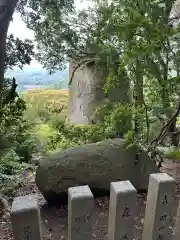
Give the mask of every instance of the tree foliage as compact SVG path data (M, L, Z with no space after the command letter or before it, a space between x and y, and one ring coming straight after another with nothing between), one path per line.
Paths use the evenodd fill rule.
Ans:
M69 15L73 14L74 10L74 6L73 1L69 0L61 1L60 0L54 1L48 1L42 0L44 1L32 0L19 1L18 9L21 13L23 18L27 24L27 26L35 32L35 38L37 41L37 47L38 51L37 58L47 69L52 70L56 70L60 68L64 62L64 60L67 56L67 51L69 50L68 43L68 37L70 42L72 39L76 39L75 33L70 30L70 26L65 22L68 21Z
M28 17L25 19L29 27L34 30L39 50L38 59L50 70L55 70L61 67L66 59L72 58L78 62L77 68L83 64L93 62L102 66L110 72L105 85L105 92L107 93L113 88L118 88L121 84L126 82L130 86L129 91L132 97L131 106L133 129L133 138L141 147L145 148L151 153L157 151L154 149L166 139L166 143L178 146L179 138L176 123L179 112L179 74L180 70L179 57L179 34L180 30L178 22L178 14L173 8L176 0L166 0L162 1L152 0L143 1L131 0L124 0L120 1L98 1L90 8L81 11L77 11L73 8L73 4L69 1L70 5L66 5L66 12L59 7L59 2L48 2L48 4L41 3L30 6L34 10L25 15ZM161 129L159 134L155 134L153 128L155 124L159 124Z
M91 34L97 27L99 17L96 12L94 8L88 8L88 10L76 10L75 4L73 0L59 1L42 1L30 0L28 1L20 2L18 6L18 10L22 13L22 16L28 27L35 32L35 38L37 42L37 46L38 52L36 57L50 72L55 70L62 69L70 58L78 60L86 59L92 60L93 55L95 59L94 51L96 51L97 46L91 46L90 50L88 44L88 39L90 38Z
M38 52L36 56L39 61L51 72L62 68L69 59L75 60L77 64L76 70L83 64L100 64L102 68L107 69L109 74L107 78L104 89L106 94L113 88L120 88L123 84L129 86L129 91L128 93L131 97L131 101L123 105L121 103L113 105L114 110L112 114L108 114L108 108L104 107L107 111L103 119L104 125L113 132L113 136L123 133L124 137L128 139L128 142L134 142L141 148L145 148L150 154L152 158L157 160L157 156L159 156L158 147L164 144L178 146L179 142L179 131L176 124L180 110L179 105L180 101L179 97L180 89L179 84L180 78L179 74L180 58L180 40L179 13L173 8L176 0L152 0L140 1L136 0L106 1L94 1L93 5L87 9L79 10L76 9L73 1L69 0L61 1L55 1L21 0L19 2L18 9L21 13L28 27L34 31ZM131 123L126 131L122 128L124 121L122 114L127 106L129 111L125 115Z
M13 34L9 34L11 35L8 35L6 45L5 66L5 70L12 68L15 66L16 66L22 69L24 65L28 64L29 65L34 55L34 46L31 40L25 39L23 42L21 39L17 38L15 38Z

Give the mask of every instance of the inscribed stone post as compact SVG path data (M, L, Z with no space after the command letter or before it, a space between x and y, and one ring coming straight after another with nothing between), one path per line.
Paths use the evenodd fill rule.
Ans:
M151 174L150 176L148 192L146 209L145 216L144 227L143 236L143 240L167 240L172 239L171 232L171 230L169 226L170 224L170 219L172 215L171 210L172 212L172 199L173 191L175 187L176 184L174 179L167 174L165 173L160 173L156 174Z
M68 240L92 240L92 218L94 206L94 197L89 187L90 186L85 185L87 186L73 187L68 189Z
M14 237L15 240L42 240L41 232L40 211L39 206L37 202L34 198L33 196L28 195L26 196L20 197L16 197L13 202L11 212L11 218L12 226Z
M119 182L112 182L110 186L110 197L109 212L108 233L108 239L111 240L133 240L134 215L136 200L136 195L137 191L129 181L121 181Z
M179 200L179 205L178 205L176 218L175 227L174 235L173 240L179 240L180 238L180 202Z

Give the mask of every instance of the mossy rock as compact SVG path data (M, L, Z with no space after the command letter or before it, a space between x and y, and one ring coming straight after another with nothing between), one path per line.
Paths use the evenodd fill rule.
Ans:
M127 148L123 139L112 139L110 140L105 140L101 142L79 146L51 154L40 161L36 174L36 183L41 192L48 202L54 201L59 196L65 196L69 187L84 185L89 185L91 189L96 189L109 191L111 182L125 180L130 180L131 182L137 190L148 190L149 175L152 173L160 172L159 171L155 163L149 159L147 153L142 151L138 156L138 161L136 161L137 151L135 147Z

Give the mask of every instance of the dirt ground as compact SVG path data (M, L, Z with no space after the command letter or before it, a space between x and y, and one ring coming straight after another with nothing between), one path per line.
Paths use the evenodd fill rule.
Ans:
M34 181L27 182L25 180L17 191L15 195L20 196L28 194L33 194L34 196L39 202L41 209L43 240L67 240L67 231L68 225L67 216L67 205L63 205L48 207L42 196L35 185ZM93 222L93 240L107 240L108 211L109 205L109 197L103 197L95 199L95 212ZM134 240L140 240L142 236L142 232L143 226L144 216L146 200L146 194L137 194L135 223L134 234ZM178 201L180 194L180 163L175 163L168 161L163 164L161 171L167 173L176 179L177 183L176 190L174 194L174 201ZM13 240L13 236L11 228L11 224L4 219L0 219L0 240ZM171 222L174 223L174 217ZM173 230L171 226L169 227Z

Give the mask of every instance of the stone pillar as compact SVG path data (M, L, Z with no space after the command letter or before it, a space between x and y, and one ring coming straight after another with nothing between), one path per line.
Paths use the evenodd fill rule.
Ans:
M92 219L94 204L94 198L89 186L81 186L79 187L73 187L68 189L68 240L92 240Z
M178 206L176 218L175 227L174 235L173 240L179 240L180 238L180 202L179 200L179 205Z
M169 227L170 223L170 219L173 214L171 211L172 211L172 199L173 191L175 188L176 183L174 179L165 173L160 173L156 174L151 174L150 176L148 192L146 209L145 216L144 227L143 236L143 240L167 240L171 239L170 234L171 236L171 230Z
M124 240L122 239L133 240L134 215L136 200L136 195L137 191L129 181L123 181L119 182L112 182L110 186L110 201L109 212L108 233L108 239L111 240Z
M71 83L69 86L68 97L68 110L66 122L72 124L80 124L85 125L92 124L92 118L94 114L95 109L103 102L105 97L103 88L105 80L108 74L102 69L98 66L94 64L90 66L84 64L76 70ZM70 61L69 66L69 81L71 78L73 70L78 65L74 61Z
M11 212L11 218L12 226L14 237L15 240L42 240L41 230L40 211L39 206L37 202L34 198L33 196L28 195L26 196L20 197L16 197L13 202Z

